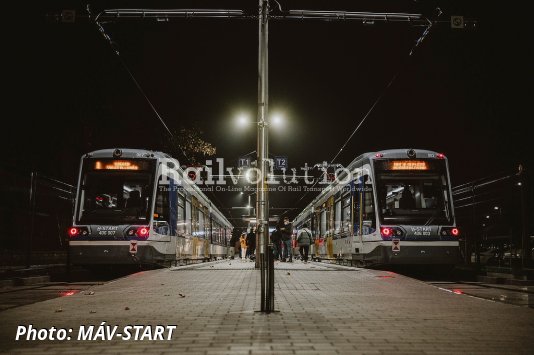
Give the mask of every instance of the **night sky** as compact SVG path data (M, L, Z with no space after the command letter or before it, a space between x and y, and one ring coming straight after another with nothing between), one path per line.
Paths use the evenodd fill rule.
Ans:
M448 155L453 186L492 174L513 171L520 162L532 169L532 132L525 127L531 118L533 71L531 28L517 15L503 16L511 11L521 12L520 2L453 1L279 1L283 9L420 12L431 16L436 5L442 9L441 23L436 26L410 59L407 55L423 28L399 24L379 24L364 26L357 22L275 21L270 22L269 56L270 111L284 113L285 127L270 132L270 153L288 156L291 168L331 160L396 72L401 73L336 162L346 165L362 152L394 148L417 148L434 150ZM11 18L4 33L4 106L3 166L24 173L34 170L69 183L75 183L80 154L96 149L122 147L164 150L165 131L107 42L86 18L85 2L50 1L17 11L25 16ZM257 20L177 19L167 23L135 20L106 24L105 29L116 43L123 59L171 129L194 124L205 132L205 138L217 148L217 156L235 166L238 157L256 149L256 132L253 125L243 130L235 125L235 117L242 112L256 116L257 88ZM157 2L160 8L224 8L254 11L258 1L177 1ZM104 8L150 7L153 2L143 1L90 2L95 13ZM301 207L314 196L308 196L297 204L301 196L295 193L284 198L273 196L273 204L279 207ZM461 30L449 28L450 14L477 19L477 28ZM76 23L57 23L45 14L58 13L63 9L77 9ZM219 194L217 203L226 207L244 205L234 194Z

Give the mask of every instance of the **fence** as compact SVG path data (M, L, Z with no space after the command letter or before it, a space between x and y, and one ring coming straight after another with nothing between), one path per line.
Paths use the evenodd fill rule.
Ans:
M531 268L533 265L534 231L532 218L528 218L534 199L532 195L533 189L521 165L518 172L510 174L502 174L481 179L457 186L452 190L457 222L462 232L461 247L466 264L489 265L513 269Z
M0 205L0 252L2 265L27 265L45 263L61 263L65 262L68 245L66 238L66 231L71 222L75 188L71 185L34 172L30 174L22 174L2 169L0 173L0 181L2 201Z

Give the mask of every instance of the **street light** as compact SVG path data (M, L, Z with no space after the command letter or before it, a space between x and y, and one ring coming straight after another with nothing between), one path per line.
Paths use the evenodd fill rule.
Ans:
M244 127L248 126L250 122L250 118L248 114L244 113L240 113L236 118L237 123L239 127Z
M276 112L269 116L269 120L262 121L253 121L248 113L241 113L235 116L236 126L243 128L247 127L251 124L260 125L264 125L267 129L270 125L273 128L277 128L285 126L286 121L286 115L280 112Z
M273 127L282 127L284 123L284 116L280 113L276 113L272 115L271 119L271 123Z

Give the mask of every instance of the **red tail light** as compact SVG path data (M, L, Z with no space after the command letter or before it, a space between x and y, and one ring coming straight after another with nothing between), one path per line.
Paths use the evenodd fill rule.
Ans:
M382 227L380 230L382 236L387 237L391 236L392 234L392 229L387 227Z
M89 235L89 231L88 227L70 227L68 231L68 236L71 238L73 238L81 236L85 237Z
M445 236L450 236L457 237L460 235L460 231L459 228L455 227L443 227L441 230L441 235L447 237Z
M134 237L146 239L149 237L150 230L149 226L133 226L129 228L128 228L125 233L127 237Z
M441 153L438 153L437 156L438 159L444 159L445 157L445 155Z
M137 229L137 234L141 237L148 237L148 228L146 227L141 227Z
M137 230L137 235L140 237L147 238L149 234L149 228L147 227L139 227Z

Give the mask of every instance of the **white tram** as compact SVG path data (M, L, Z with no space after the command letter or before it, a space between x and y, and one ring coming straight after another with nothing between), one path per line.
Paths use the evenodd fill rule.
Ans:
M179 166L178 161L164 153L137 149L104 149L85 154L81 160L75 207L72 227L68 230L71 264L83 265L144 264L171 264L177 261L199 261L219 258L227 256L227 245L231 235L232 226L224 216L192 181L184 178L184 172Z
M293 225L297 232L306 223L312 230L315 242L310 251L311 256L316 259L344 260L361 265L394 264L434 264L451 265L460 262L459 241L459 229L456 227L447 159L444 155L433 151L413 149L397 149L362 154L349 165L344 173L339 175L334 183L325 188L293 221Z

